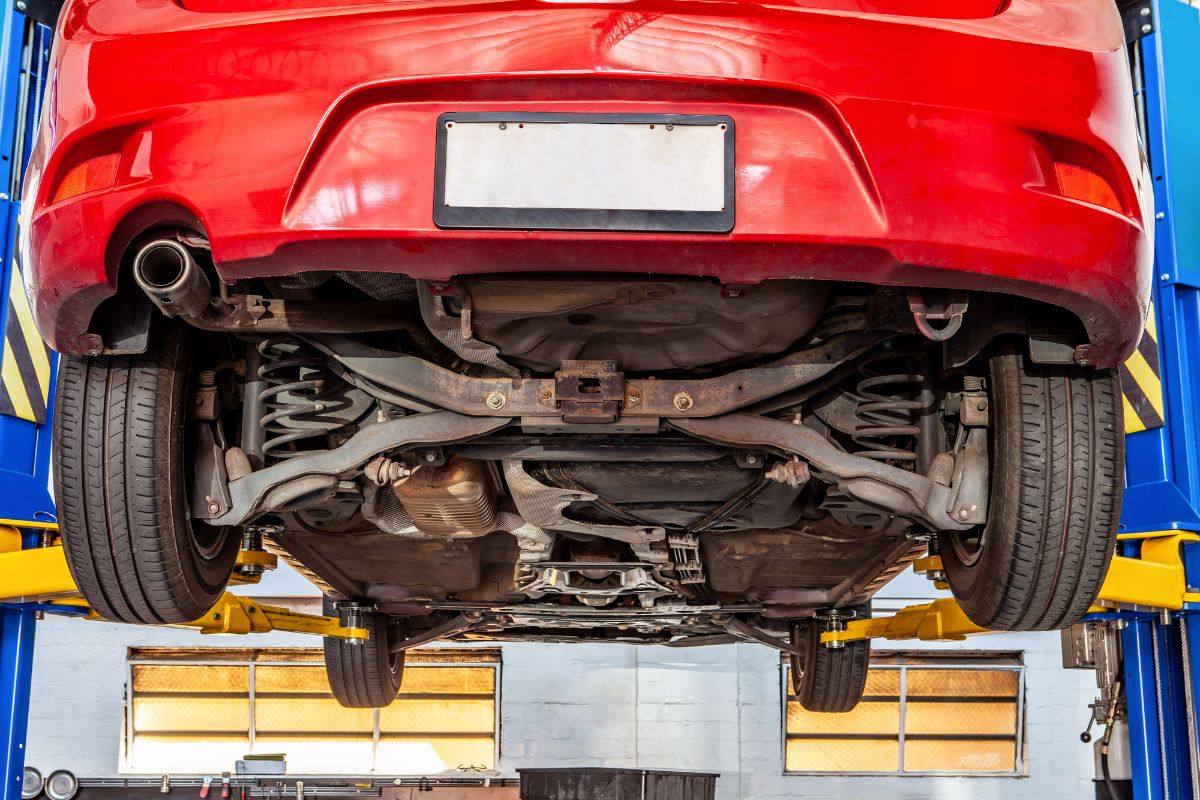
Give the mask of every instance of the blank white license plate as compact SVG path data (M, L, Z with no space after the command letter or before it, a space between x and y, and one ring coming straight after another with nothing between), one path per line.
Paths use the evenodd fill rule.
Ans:
M579 229L726 232L733 228L734 131L732 119L723 116L469 113L441 115L438 125L434 217L440 227L451 228Z

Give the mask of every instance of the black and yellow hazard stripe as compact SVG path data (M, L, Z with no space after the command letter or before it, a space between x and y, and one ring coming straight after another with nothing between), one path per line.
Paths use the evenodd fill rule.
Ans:
M32 310L25 292L19 267L14 261L9 279L4 345L0 373L0 413L40 423L45 423L51 376L51 354L38 333L33 320Z
M1164 403L1158 347L1154 303L1149 309L1145 330L1136 350L1120 368L1123 391L1125 433L1133 433L1164 426Z

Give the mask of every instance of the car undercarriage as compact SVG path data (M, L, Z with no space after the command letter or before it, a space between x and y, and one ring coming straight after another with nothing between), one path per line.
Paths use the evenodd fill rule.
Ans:
M941 555L944 580L976 625L1012 630L1061 628L1087 611L1112 554L1121 474L1115 373L1089 367L1087 338L1078 322L1033 301L977 292L794 279L731 287L702 277L490 275L430 283L401 274L336 271L222 281L199 230L149 231L128 253L129 280L96 310L106 332L106 353L66 359L59 378L56 475L65 548L84 596L106 618L138 622L191 621L206 612L239 566L238 550L269 550L306 575L325 594L327 613L372 632L368 646L326 641L332 688L346 706L384 706L396 695L406 650L435 640L602 641L690 646L745 640L789 653L797 676L854 673L844 682L812 678L822 689L800 687L811 710L844 711L856 704L865 663L859 642L842 656L818 644L819 635L869 613L872 595L922 554ZM344 676L361 672L375 682L369 691Z
M945 370L941 344L961 327L966 297L866 287L794 281L731 289L702 280L479 279L450 285L417 282L400 275L341 272L270 279L213 301L196 239L153 240L138 253L135 276L154 302L204 331L189 423L191 519L217 531L245 526L338 597L407 619L410 637L606 639L683 644L743 638L785 648L790 621L864 601L927 547L937 532L969 532L986 523L989 484L987 390L971 366ZM318 295L329 316L301 312ZM329 332L344 319L351 331Z
M1122 25L1103 1L974 9L812 6L526 4L508 16L485 4L195 8L166 0L81 0L54 58L64 92L51 92L23 193L20 245L35 324L63 357L55 400L55 489L65 554L87 603L106 619L155 624L196 620L222 595L242 550L269 549L288 559L323 589L328 610L373 632L362 648L327 641L332 690L348 706L386 705L396 694L405 649L437 639L514 639L694 644L749 639L792 654L806 709L848 710L861 694L865 651L823 647L820 634L867 613L874 592L922 553L940 557L944 582L973 623L994 630L1059 630L1087 612L1115 547L1123 464L1119 366L1141 336L1152 278L1151 184L1128 101ZM296 43L362 56L315 63Z

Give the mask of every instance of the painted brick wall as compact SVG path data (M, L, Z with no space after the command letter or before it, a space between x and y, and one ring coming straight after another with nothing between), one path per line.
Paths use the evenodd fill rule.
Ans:
M1024 651L1026 661L1028 778L803 777L782 775L779 657L773 651L754 645L682 649L612 645L505 645L503 653L501 771L510 775L517 767L634 766L721 772L718 795L724 800L762 800L881 797L896 798L1091 798L1091 750L1078 741L1094 691L1091 673L1062 671L1057 634L993 635L935 647ZM50 618L39 626L34 689L28 747L29 762L44 772L63 767L86 776L113 775L117 770L127 647L135 646L181 646L315 645L312 638L275 634L257 639L200 636L190 631L134 628ZM925 583L901 580L890 589L893 605L927 590Z
M1024 651L1027 667L1026 729L1029 775L1022 778L812 777L783 775L781 736L781 674L777 655L760 646L740 645L699 649L631 648L596 645L506 645L504 651L502 771L509 772L517 767L578 766L632 766L721 772L718 796L724 800L773 800L787 798L1031 798L1092 798L1090 748L1078 741L1094 691L1090 673L1062 671L1057 634L994 635L947 647Z

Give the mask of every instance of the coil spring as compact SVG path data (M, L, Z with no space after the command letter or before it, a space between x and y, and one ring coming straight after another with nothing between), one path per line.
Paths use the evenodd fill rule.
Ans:
M926 379L917 370L923 354L915 352L892 352L884 351L865 357L857 367L862 378L856 385L856 424L852 439L864 449L856 454L871 459L910 462L916 459L916 442L921 430L916 423L917 415L929 404L918 397Z
M323 356L296 337L278 336L262 340L256 347L263 360L257 376L268 385L258 395L267 412L259 420L266 436L262 446L264 456L285 459L313 452L314 449L297 448L294 444L310 438L323 437L329 430L340 427L342 423L317 418L326 407L322 400L333 377Z

